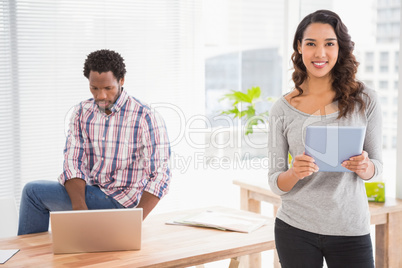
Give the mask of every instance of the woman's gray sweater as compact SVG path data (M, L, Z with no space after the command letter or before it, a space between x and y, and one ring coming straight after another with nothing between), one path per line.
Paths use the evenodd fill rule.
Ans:
M279 174L288 170L288 151L293 157L304 153L305 128L310 125L353 126L366 126L366 134L363 148L368 154L375 167L375 173L373 178L380 176L383 168L382 159L382 115L377 96L373 90L367 88L363 91L369 96L363 95L363 99L366 104L366 109L362 112L358 111L361 106L357 105L354 111L341 119L337 119L339 112L323 116L306 114L298 110L289 104L284 96L275 103L270 112L269 127L268 153L269 165L269 184L273 192L281 196L282 204L277 213L277 217L292 226L307 231L324 235L351 236L358 236L370 233L370 218L364 182L355 172L317 172L297 182L291 191L285 192L278 188L277 181Z

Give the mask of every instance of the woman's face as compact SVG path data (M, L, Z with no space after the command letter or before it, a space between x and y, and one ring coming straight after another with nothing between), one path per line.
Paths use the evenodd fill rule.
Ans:
M310 79L315 78L330 78L332 68L333 68L337 61L338 57L339 48L336 35L334 30L330 24L316 23L311 23L306 29L302 41L298 43L298 50L302 55L302 59L307 71L308 76Z

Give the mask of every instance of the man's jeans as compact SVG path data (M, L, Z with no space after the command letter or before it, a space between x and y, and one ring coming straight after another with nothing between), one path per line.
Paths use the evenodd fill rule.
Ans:
M65 189L65 187L54 181L34 181L25 185L22 194L20 206L19 225L18 235L48 231L49 223L49 211L57 211L72 210L72 207L69 195ZM86 185L85 198L88 209L107 209L124 208L122 205L112 198L102 192L99 187Z

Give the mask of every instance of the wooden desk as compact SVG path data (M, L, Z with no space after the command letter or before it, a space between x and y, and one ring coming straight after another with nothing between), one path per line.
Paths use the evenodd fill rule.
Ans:
M371 224L375 225L375 264L376 268L398 268L402 267L402 200L387 197L385 203L369 203L369 207L371 215ZM241 209L260 213L261 205L261 201L271 203L274 207L274 217L281 203L280 197L272 192L268 185L267 179L262 180L250 179L245 180L234 180L233 184L240 186L241 192ZM275 267L279 267L276 255L275 253ZM253 256L253 260L259 261L258 254Z
M194 227L171 225L166 225L165 222L179 216L206 209L198 209L188 211L176 212L149 216L143 223L143 234L142 249L138 251L127 251L54 255L52 251L51 236L50 232L0 239L0 249L20 249L20 251L7 262L4 267L108 267L164 267L186 267L220 260L233 258L267 250L274 249L273 221L267 225L249 234ZM225 212L229 209L219 208Z

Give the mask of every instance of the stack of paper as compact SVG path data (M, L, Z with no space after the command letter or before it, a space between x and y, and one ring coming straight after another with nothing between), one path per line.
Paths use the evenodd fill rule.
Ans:
M20 250L18 249L11 249L9 250L0 250L0 264L4 264L6 262Z
M229 212L211 211L209 210L199 213L185 216L181 218L172 220L166 223L169 224L184 225L200 227L214 228L224 230L235 231L240 232L249 233L259 228L264 225L268 222L268 218L260 215L248 212L241 211L235 212Z

